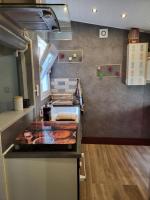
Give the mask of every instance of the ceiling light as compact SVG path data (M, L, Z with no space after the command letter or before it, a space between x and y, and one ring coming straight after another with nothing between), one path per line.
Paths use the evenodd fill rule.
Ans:
M64 6L64 11L66 14L68 10L67 7L68 6Z
M95 9L94 7L92 10L93 13L96 13L97 11L96 7Z
M122 16L122 20L123 19L127 18L127 13L122 13L121 18Z

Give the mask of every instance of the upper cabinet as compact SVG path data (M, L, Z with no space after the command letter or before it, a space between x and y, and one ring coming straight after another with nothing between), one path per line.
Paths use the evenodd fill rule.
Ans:
M0 0L0 3L39 3L35 1L37 0Z
M134 44L129 43L127 49L127 63L126 80L126 84L129 85L145 85L146 83L146 69L147 65L148 47L148 43L132 43Z

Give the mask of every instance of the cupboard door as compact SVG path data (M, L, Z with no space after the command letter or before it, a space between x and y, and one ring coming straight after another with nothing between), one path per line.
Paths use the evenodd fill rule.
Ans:
M60 200L58 199L65 200L78 200L78 188L77 165L77 158L41 158L37 159L35 158L31 159L27 158L21 158L17 159L13 158L11 159L6 159L6 168L8 187L9 196L9 200L25 200L29 199L36 200Z
M127 67L126 80L126 84L129 85L145 85L146 83L146 71L147 59L148 47L148 43L138 43L134 44L130 44L128 45L127 56Z
M147 67L146 78L148 83L150 83L150 57L147 61Z
M4 160L4 158L2 154L2 149L1 140L1 136L0 138L0 200L7 200L7 193L6 189L5 176L4 162L3 158Z

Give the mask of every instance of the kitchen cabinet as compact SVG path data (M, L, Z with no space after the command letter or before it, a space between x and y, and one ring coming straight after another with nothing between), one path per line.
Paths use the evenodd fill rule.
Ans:
M6 200L7 196L6 198L7 194L6 189L5 185L6 187L5 183L5 179L4 174L5 174L4 163L4 159L2 153L2 149L1 145L2 147L1 142L1 137L0 140L0 200Z
M34 121L29 128L30 132L27 133L32 134L32 143L28 143L28 142L24 135L25 132L19 132L16 136L17 139L5 155L5 167L7 184L8 196L8 200L24 200L28 199L37 200L50 200L48 199L57 200L59 199L64 200L79 200L79 181L80 177L79 172L81 152L80 150L81 142L81 128L80 124L73 124L70 122ZM63 137L64 129L67 132L68 129L70 135ZM85 179L84 174L83 174L82 178ZM39 143L35 143L35 141L39 141ZM59 138L61 133L61 139ZM50 144L49 139L51 139Z
M5 153L9 150L9 148L13 142L16 132L24 130L24 126L26 127L33 119L34 107L30 107L30 108L25 109L22 111L12 111L1 113L0 114L0 200L8 200L7 180L6 177L5 159L4 157Z
M127 62L126 79L126 84L129 85L145 85L146 83L146 71L147 61L148 47L148 43L136 43L134 44L128 44L127 51Z
M147 83L150 83L150 57L149 56L147 60L147 64L146 77Z
M78 198L78 159L74 158L6 158L5 165L6 163L7 179L8 190L9 196L9 200L25 200L29 199L36 200L50 200L48 199L57 200L77 200Z

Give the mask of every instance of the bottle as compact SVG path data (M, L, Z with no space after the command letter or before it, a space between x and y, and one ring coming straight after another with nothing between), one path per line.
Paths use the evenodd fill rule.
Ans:
M50 119L50 114L51 108L46 104L45 108L44 106L43 109L43 120L45 121L49 121Z

